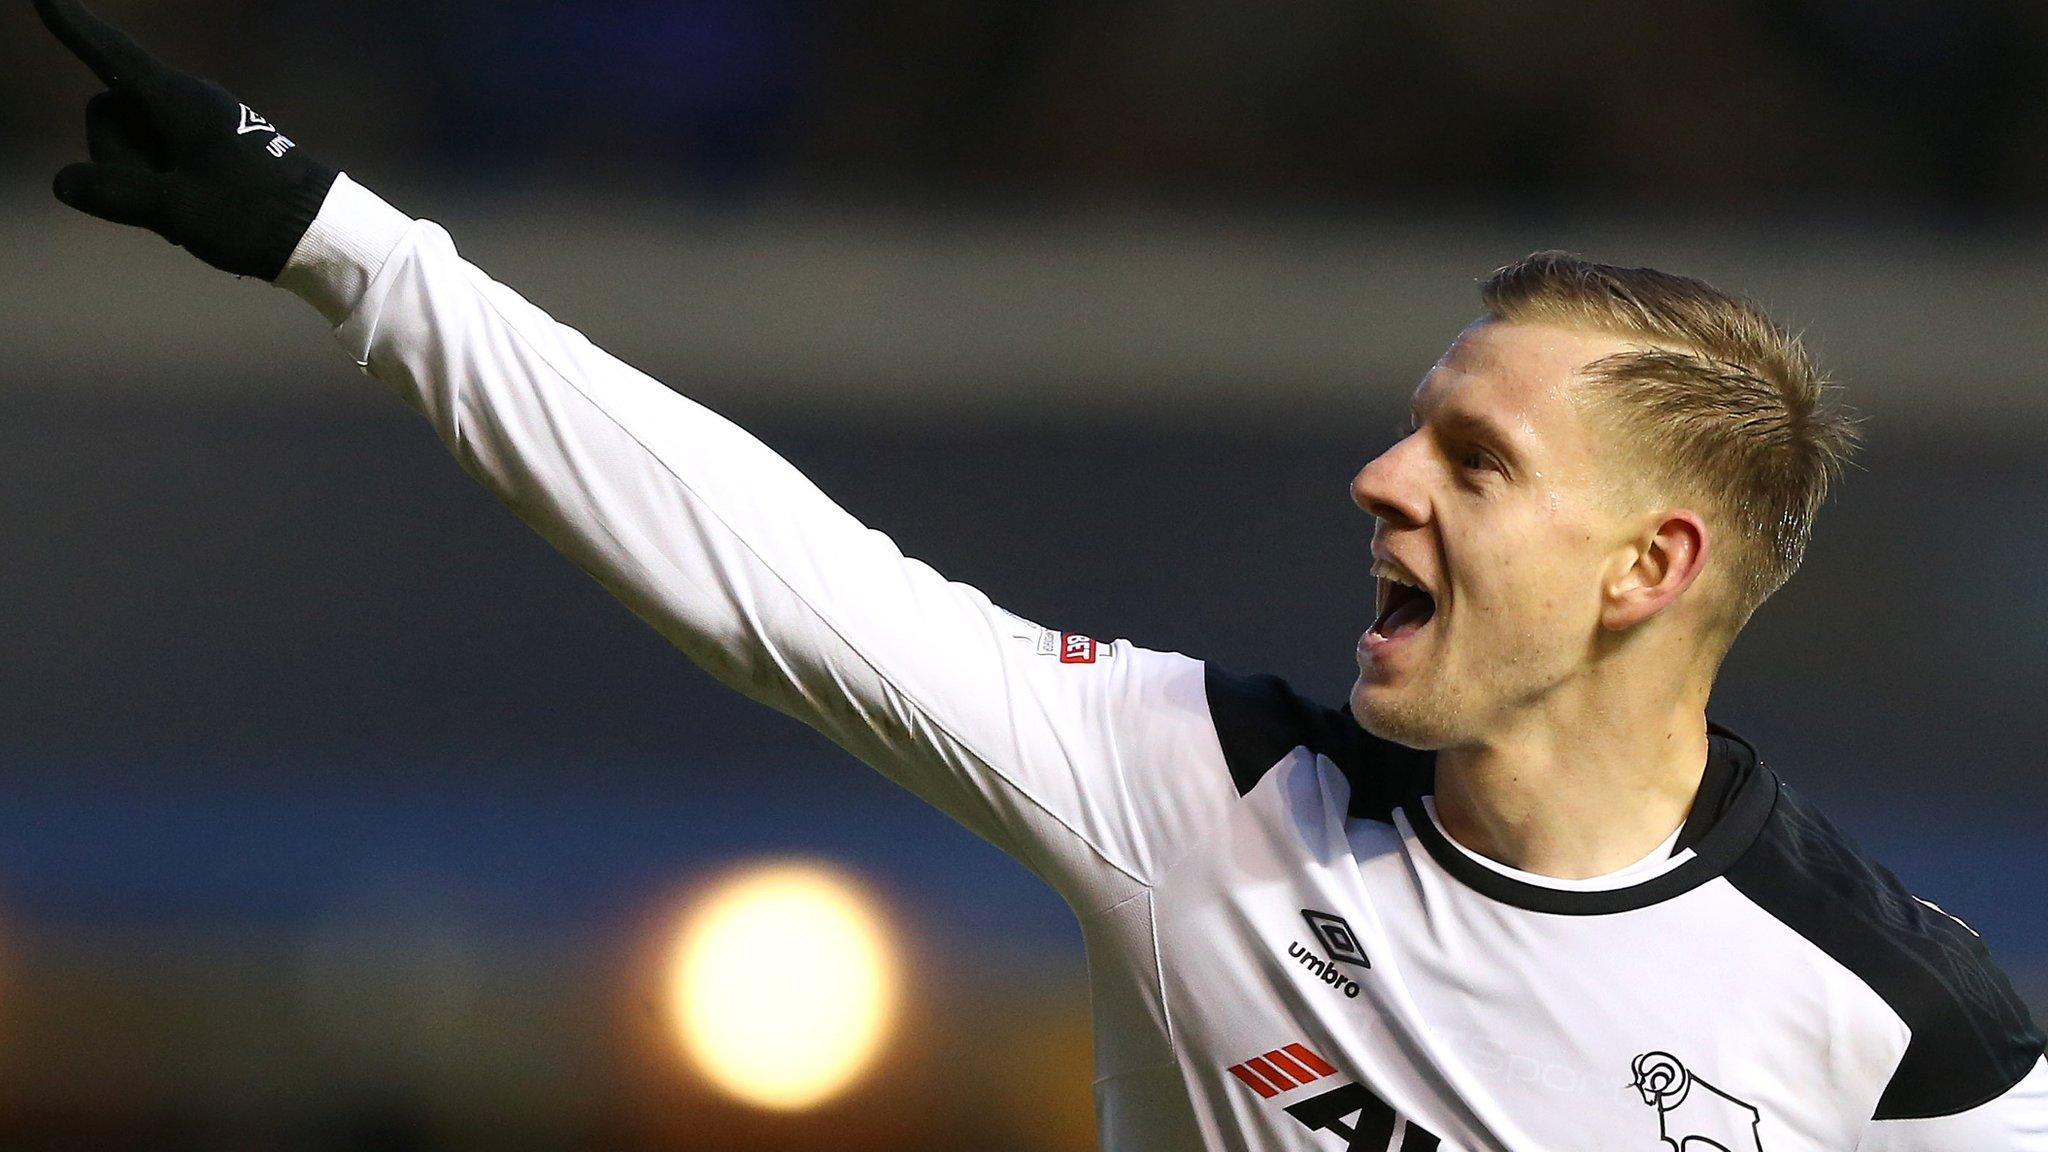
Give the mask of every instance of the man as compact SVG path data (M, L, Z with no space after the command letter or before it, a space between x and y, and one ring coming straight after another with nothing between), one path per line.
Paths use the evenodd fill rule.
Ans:
M1755 1152L2048 1150L2048 1071L2041 1037L1973 934L1869 862L1703 709L1720 659L1752 610L1796 568L1829 479L1852 441L1800 347L1751 305L1692 280L1540 253L1488 281L1484 309L1416 390L1413 432L1358 473L1353 498L1374 517L1378 619L1358 645L1360 674L1347 712L1315 707L1272 678L1237 678L1187 658L1038 627L903 556L739 429L620 363L458 257L447 235L305 156L266 119L219 88L168 70L70 0L37 0L45 21L110 87L89 105L90 162L58 174L58 198L96 216L151 228L225 270L275 281L321 309L358 362L429 419L465 468L638 614L726 684L802 719L1023 862L1062 893L1081 920L1095 987L1099 1123L1105 1148Z

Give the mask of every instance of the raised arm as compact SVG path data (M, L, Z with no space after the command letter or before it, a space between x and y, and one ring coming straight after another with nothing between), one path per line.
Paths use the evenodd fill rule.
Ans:
M807 722L1086 902L1116 897L1160 867L1184 838L1172 829L1212 818L1231 794L1206 711L1200 665L1186 658L1062 636L1004 612L973 588L948 581L839 508L793 467L739 428L612 357L460 258L442 228L410 220L343 176L280 281L321 308L356 361L426 416L462 465L561 551L720 681ZM1138 812L1161 806L1185 808L1150 828ZM1169 767L1185 779L1148 779Z
M37 0L44 17L110 86L88 116L92 163L59 174L58 197L94 215L151 228L226 270L275 280L320 308L356 361L426 417L461 464L550 542L718 679L809 724L1040 873L1085 916L1131 896L1177 859L1236 795L1208 712L1201 664L1184 657L1068 636L1006 614L975 589L949 582L837 507L787 463L736 426L623 364L461 258L441 227L409 218L348 178L302 157L293 141L223 89L169 70L69 0Z

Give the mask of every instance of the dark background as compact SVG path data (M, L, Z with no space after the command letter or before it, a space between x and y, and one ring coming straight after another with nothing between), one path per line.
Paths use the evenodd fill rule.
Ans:
M472 259L632 361L740 419L908 550L1033 620L1277 673L1334 702L1368 613L1367 522L1344 494L1351 473L1385 445L1414 381L1476 306L1475 277L1537 246L1670 266L1756 293L1807 333L1867 416L1868 449L1823 517L1804 572L1762 611L1726 668L1714 710L1927 897L1978 927L2038 1011L2048 1005L2047 798L2035 725L2048 684L2044 230L2048 17L2038 4L1918 2L1269 4L638 2L106 3L162 55L213 76L405 210L446 223ZM17 5L0 21L0 820L0 1146L31 1148L1069 1148L1090 1146L1085 971L1066 911L1018 867L799 727L720 691L463 477L418 420L350 368L303 305L50 202L48 175L81 154L86 76ZM884 1075L808 1117L764 1117L710 1097L652 1022L646 975L677 897L727 862L793 852L833 860L883 891L913 950L914 1013Z

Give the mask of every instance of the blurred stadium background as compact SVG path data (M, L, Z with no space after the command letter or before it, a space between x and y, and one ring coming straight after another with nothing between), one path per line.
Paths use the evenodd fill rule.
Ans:
M1868 417L1869 450L1824 518L1804 573L1763 611L1726 670L1716 709L1916 887L1981 930L2039 1012L2048 1006L2048 795L2036 729L2048 690L2048 310L2048 8L2018 0L1760 0L1109 5L985 0L100 1L165 56L217 78L404 209L446 223L471 258L642 368L740 418L904 547L1038 621L1277 672L1334 701L1367 616L1366 522L1345 500L1350 473L1387 442L1411 384L1474 309L1473 279L1537 246L1694 272L1755 293L1807 332ZM414 418L349 366L310 311L267 287L214 275L158 241L73 216L48 198L49 173L81 154L86 76L16 4L0 19L0 1088L0 1145L12 1149L1076 1149L1092 1147L1086 969L1065 909L1016 866L797 726L719 691L469 483ZM683 1058L667 981L682 915L727 868L795 855L831 865L872 896L898 948L902 1013L867 1074L814 1109L778 1113L729 1100ZM799 983L841 967L801 915L762 959Z

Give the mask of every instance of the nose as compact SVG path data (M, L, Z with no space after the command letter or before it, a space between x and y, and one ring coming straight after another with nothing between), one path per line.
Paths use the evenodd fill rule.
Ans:
M1354 503L1364 511L1393 527L1416 527L1426 520L1426 506L1422 488L1413 474L1412 459L1420 437L1412 435L1390 447L1364 466L1351 481L1350 490Z

